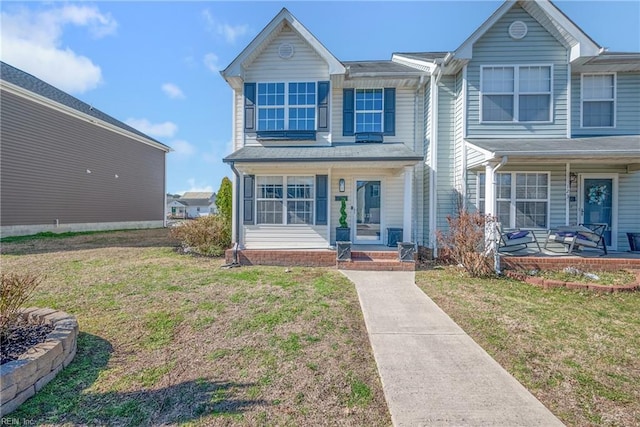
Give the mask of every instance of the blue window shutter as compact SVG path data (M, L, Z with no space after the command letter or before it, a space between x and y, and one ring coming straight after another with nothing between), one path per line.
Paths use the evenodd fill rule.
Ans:
M328 205L328 175L316 175L316 225L327 225Z
M318 84L318 120L317 131L329 131L329 105L330 85L330 81L319 81Z
M256 83L244 83L244 128L246 132L256 132Z
M343 89L343 136L354 136L354 128L355 122L354 109L355 105L354 89Z
M243 212L243 224L248 225L255 223L254 206L254 191L255 175L245 175L243 178L243 191L244 195Z
M384 135L395 135L395 101L396 95L395 88L384 88Z

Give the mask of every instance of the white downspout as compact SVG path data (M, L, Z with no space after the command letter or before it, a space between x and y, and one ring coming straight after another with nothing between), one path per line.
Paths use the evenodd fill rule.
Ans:
M494 166L491 162L486 162L485 169L486 174L485 179L485 214L494 218L496 213L496 191L497 183L495 179L495 175L498 170L506 164L508 160L508 156L503 156L500 162ZM498 235L496 225L496 221L491 221L487 230L486 231L486 244L488 252L493 252L494 256L494 269L497 274L501 274L500 260L498 250Z
M435 80L432 75L430 82L431 88L430 98L431 96L431 119L432 123L431 130L429 175L430 173L429 192L429 241L433 253L433 257L437 257L438 253L438 249L436 239L437 213L436 214L437 204L437 180L438 132L438 91L439 73ZM436 72L440 71L438 68Z
M569 224L570 212L570 195L571 191L570 174L570 163L567 162L565 165L565 185L566 189L565 200L565 224Z

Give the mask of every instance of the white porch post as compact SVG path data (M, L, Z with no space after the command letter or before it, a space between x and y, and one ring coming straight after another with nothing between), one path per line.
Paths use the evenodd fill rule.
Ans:
M485 167L485 208L484 210L486 215L495 216L496 210L495 187L495 164L487 163Z
M566 189L565 202L565 224L569 224L570 216L570 196L571 192L570 173L570 163L566 163L565 168L565 185Z
M403 242L411 242L412 234L412 218L413 196L413 167L408 166L404 168L404 199L403 222Z

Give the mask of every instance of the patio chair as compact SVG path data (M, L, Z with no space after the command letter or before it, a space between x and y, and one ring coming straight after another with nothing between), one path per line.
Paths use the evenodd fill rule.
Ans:
M537 252L541 252L541 248L533 231L520 229L510 230L503 230L499 223L498 225L499 239L498 251L507 252L515 251L527 248L531 245L535 245Z
M566 253L570 253L576 250L580 250L586 247L595 249L599 248L603 251L603 255L607 255L607 249L604 234L607 228L607 224L598 223L594 224L580 224L577 226L563 226L553 230L550 230L544 245L545 250L553 250L547 249L547 245L551 242L560 243L566 247Z

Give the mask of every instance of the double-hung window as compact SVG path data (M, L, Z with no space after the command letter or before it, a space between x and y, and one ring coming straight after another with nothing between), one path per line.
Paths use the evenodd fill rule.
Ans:
M257 224L314 224L314 188L315 176L257 176L256 181Z
M615 127L615 92L616 87L615 74L611 73L604 74L582 74L582 127Z
M482 66L481 71L481 122L551 122L552 87L551 66L545 65L532 65L530 66Z
M504 227L517 228L539 228L544 229L548 228L549 186L549 174L532 172L509 172L505 173L497 173L495 178L496 182L496 218ZM478 177L478 208L480 212L485 212L485 173L480 173Z
M260 131L305 130L315 130L316 104L316 82L293 82L287 83L280 82L276 83L257 83L257 109L258 113L257 128Z
M357 89L355 93L355 133L368 132L383 132L383 89Z

